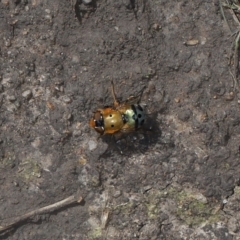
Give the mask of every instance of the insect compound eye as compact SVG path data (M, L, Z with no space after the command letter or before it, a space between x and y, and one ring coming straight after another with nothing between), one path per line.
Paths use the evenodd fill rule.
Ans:
M96 127L102 127L103 125L103 121L101 120L95 120L95 123Z
M100 112L96 112L94 116L95 127L104 127L104 122L102 114Z

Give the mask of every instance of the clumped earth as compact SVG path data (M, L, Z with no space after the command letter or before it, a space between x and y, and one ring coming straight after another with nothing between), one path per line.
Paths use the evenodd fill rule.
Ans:
M192 1L140 0L106 1L26 0L1 0L0 7L0 210L0 226L4 226L25 213L54 203L78 193L83 197L83 201L47 214L36 216L6 231L1 231L1 239L205 239L240 239L239 187L240 163L239 153L240 129L239 95L229 70L229 53L233 40L221 15L219 1L202 0ZM115 84L117 94L121 101L135 95L146 85L141 104L147 111L147 122L143 131L118 138L106 136L98 139L97 133L89 127L88 122L94 110L105 105L111 105L113 101L110 92L111 79Z

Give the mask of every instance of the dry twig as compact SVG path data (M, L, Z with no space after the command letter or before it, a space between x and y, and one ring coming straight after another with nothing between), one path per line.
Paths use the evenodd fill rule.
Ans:
M0 233L4 233L3 232L11 229L31 218L37 215L39 215L49 213L57 210L61 208L75 203L79 203L82 201L82 197L79 195L77 194L55 203L42 208L37 209L29 212L21 216L16 217L11 223L5 224L1 224L0 227Z

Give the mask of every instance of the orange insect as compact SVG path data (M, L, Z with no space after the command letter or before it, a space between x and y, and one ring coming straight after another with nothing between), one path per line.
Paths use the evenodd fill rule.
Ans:
M145 120L145 115L142 107L139 105L141 98L143 92L145 87L141 91L137 96L128 98L127 100L121 103L116 99L116 96L113 82L111 82L112 87L111 88L114 101L113 107L105 107L101 109L97 109L94 114L89 123L91 127L95 129L96 131L102 135L107 134L113 134L119 132L130 132L138 130L143 124Z

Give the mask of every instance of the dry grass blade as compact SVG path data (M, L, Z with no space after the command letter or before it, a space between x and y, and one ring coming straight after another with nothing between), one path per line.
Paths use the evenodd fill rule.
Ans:
M224 4L219 0L220 4L220 9L223 17L231 33L232 33L231 29L226 18L224 13L223 6L228 8L229 9L232 16L232 17L237 24L238 25L237 30L233 35L235 36L235 38L233 44L233 53L230 57L231 60L233 55L233 67L234 69L233 74L231 70L230 69L230 74L232 75L234 83L234 89L240 90L239 89L239 83L238 79L239 71L239 51L240 31L240 22L237 15L238 14L240 13L239 11L240 9L240 5L239 1L234 1L230 3L228 2L230 1L226 0L226 3Z
M228 22L225 16L224 10L223 9L223 5L221 1L222 0L219 0L220 10L225 23L226 23L227 26L230 32L232 32Z

